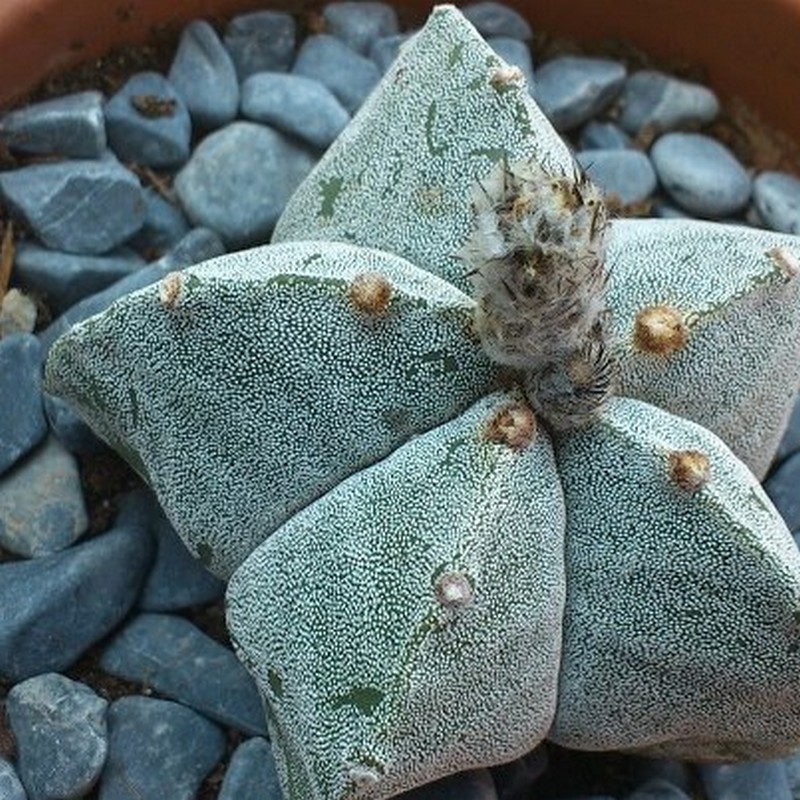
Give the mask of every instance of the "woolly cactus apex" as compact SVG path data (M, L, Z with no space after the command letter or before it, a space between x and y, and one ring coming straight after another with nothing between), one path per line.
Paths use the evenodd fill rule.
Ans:
M463 264L456 255L471 227L470 191L475 180L486 175L496 161L533 158L550 174L573 175L573 161L566 146L531 99L521 74L502 61L454 6L436 6L425 27L402 50L399 57L340 138L332 146L290 200L274 231L273 240L317 239L350 241L394 252L467 290Z
M568 512L566 560L568 589L557 716L549 738L563 745L583 749L627 749L665 757L704 759L774 758L796 748L800 734L800 555L785 525L750 472L717 437L701 427L638 401L618 398L591 428L556 438L556 454Z
M682 220L615 220L608 243L609 282L608 297L618 349L620 394L641 399L703 425L718 435L759 477L763 477L776 450L794 400L800 374L800 279L797 259L800 255L800 237L743 227Z
M474 303L454 287L395 256L350 245L307 242L260 248L229 255L166 277L161 283L123 298L102 314L75 327L53 346L45 371L48 390L69 400L95 431L121 453L155 490L164 509L190 549L220 575L228 576L257 544L288 517L353 472L383 457L411 436L449 420L489 390L495 372L474 342L470 329Z
M228 625L239 656L253 673L265 701L270 732L285 796L290 800L379 800L459 770L511 760L533 748L547 734L555 704L564 592L563 555L564 505L548 435L536 427L530 409L514 394L498 393L483 399L459 417L407 443L381 462L351 477L294 516L257 549L234 574L227 591Z

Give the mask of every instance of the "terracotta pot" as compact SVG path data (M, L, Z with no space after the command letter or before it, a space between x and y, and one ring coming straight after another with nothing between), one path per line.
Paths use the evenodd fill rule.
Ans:
M739 96L758 112L767 123L800 141L800 105L797 101L800 61L800 0L593 0L572 0L568 3L540 0L528 10L526 0L507 0L541 29L585 41L607 38L627 39L656 56L700 64L706 68L710 82L724 96ZM47 74L104 53L115 44L143 41L155 27L179 24L195 17L216 18L238 11L266 6L297 11L312 4L306 0L265 1L253 0L15 0L1 0L0 5L0 105L6 105L21 97ZM407 20L420 21L432 4L421 0L395 3Z

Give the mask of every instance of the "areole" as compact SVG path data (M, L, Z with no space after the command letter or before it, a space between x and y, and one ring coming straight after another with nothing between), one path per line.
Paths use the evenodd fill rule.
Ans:
M640 0L574 0L568 4L553 2L528 3L524 0L508 0L508 4L525 14L536 28L588 42L609 38L625 39L655 56L699 64L707 70L708 80L724 97L741 97L769 124L800 141L800 105L796 104L797 78L800 73L800 0L661 0L647 3ZM176 26L193 18L218 19L236 12L268 7L298 12L314 6L307 0L280 0L268 3L251 0L174 0L168 4L158 0L76 0L67 4L60 0L4 0L0 5L0 50L3 54L3 68L0 72L0 108L18 100L48 74L105 53L114 45L144 41L159 26ZM394 1L405 22L422 23L432 4L421 0Z

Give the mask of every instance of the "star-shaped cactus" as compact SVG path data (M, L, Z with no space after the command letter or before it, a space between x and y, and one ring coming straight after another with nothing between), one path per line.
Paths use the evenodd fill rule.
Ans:
M187 546L216 573L229 578L228 623L234 645L260 687L287 800L379 800L459 770L511 760L547 737L575 748L629 750L697 759L772 757L800 745L800 559L788 531L757 482L772 458L797 387L800 362L800 238L751 229L685 221L615 221L607 228L598 197L531 99L519 74L501 61L454 8L439 7L287 206L272 245L216 259L165 278L72 329L53 346L46 368L47 388L63 397L150 483ZM516 186L506 205L494 193Z

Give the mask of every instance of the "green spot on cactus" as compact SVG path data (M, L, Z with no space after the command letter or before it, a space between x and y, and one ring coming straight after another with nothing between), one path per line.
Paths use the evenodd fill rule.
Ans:
M322 218L327 219L333 216L336 202L343 189L344 183L344 178L340 176L334 176L320 182L320 187L322 198L319 214Z
M268 669L267 676L269 687L276 698L281 699L283 698L284 692L283 680L279 672L273 668Z
M355 708L361 713L365 715L372 715L378 706L384 700L384 692L374 687L354 686L345 694L333 698L332 704L334 709L339 709L347 706L351 706Z
M465 42L458 42L450 51L447 58L447 65L450 70L463 63Z
M425 127L425 135L430 155L435 157L443 155L448 149L448 145L443 143L439 144L436 143L438 136L436 129L437 125L438 108L436 101L430 103L426 116Z

